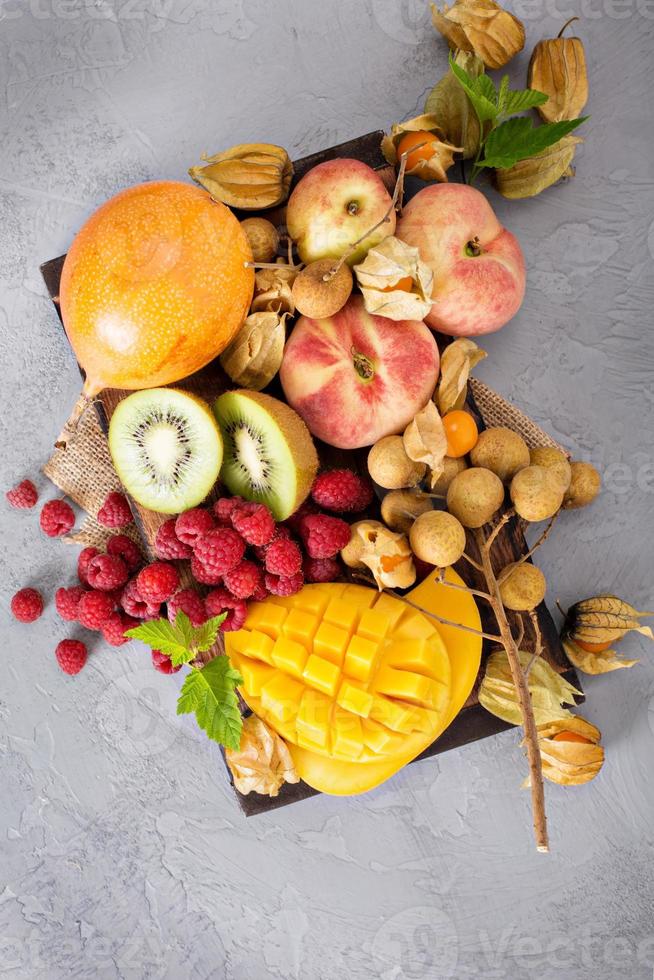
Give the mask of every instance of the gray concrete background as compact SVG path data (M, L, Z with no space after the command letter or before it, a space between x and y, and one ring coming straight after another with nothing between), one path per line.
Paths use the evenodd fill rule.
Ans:
M479 978L601 980L652 978L654 962L653 835L654 666L647 642L634 636L624 648L644 661L637 669L587 681L586 715L602 729L608 758L602 775L586 788L547 790L553 854L540 856L532 845L528 795L520 787L525 768L515 734L510 733L412 767L369 796L348 800L320 798L247 822L239 815L214 748L173 711L178 681L154 673L142 648L97 648L82 675L68 679L57 669L52 651L65 632L52 606L31 628L12 623L6 607L14 589L33 582L49 595L73 574L74 551L39 534L35 516L1 509L3 573L0 757L0 976L26 978L304 978ZM180 178L201 153L251 139L280 142L295 157L416 114L446 66L445 45L432 31L423 0L169 0L84 3L76 0L8 0L0 6L0 356L2 368L2 486L38 471L78 391L77 371L39 279L38 263L64 251L87 214L119 188L152 177ZM654 223L651 74L654 9L650 0L588 0L556 6L555 0L524 0L528 45L511 70L522 81L532 45L578 12L588 53L591 95L576 179L529 202L492 201L525 249L529 273L526 301L515 321L485 342L490 356L477 373L527 411L576 454L601 468L607 489L590 511L566 516L539 556L554 598L565 602L612 589L643 607L652 606Z

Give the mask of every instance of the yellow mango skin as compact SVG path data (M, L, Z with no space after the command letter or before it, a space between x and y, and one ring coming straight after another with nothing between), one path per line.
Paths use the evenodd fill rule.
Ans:
M413 620L411 607L406 606L404 619L411 619L410 634L428 632L427 625L432 625L443 642L434 641L433 674L444 674L434 686L433 701L427 709L405 700L393 702L407 709L407 717L415 709L413 720L420 730L399 733L384 727L385 737L375 739L372 744L388 754L381 755L366 744L358 755L352 743L369 725L378 730L379 725L371 719L350 714L351 732L347 730L346 713L337 705L338 691L331 712L331 727L320 735L321 745L309 738L310 729L303 723L301 732L296 732L294 723L285 716L270 714L247 684L241 691L246 703L286 739L298 773L305 782L320 791L334 795L351 795L366 792L383 782L418 755L442 733L462 708L471 691L478 672L481 653L481 638L434 622L427 617ZM305 587L300 596L283 600L280 604L291 610L296 608L293 599L312 607L319 619L328 607L332 622L336 617L333 612L341 609L347 632L352 630L352 603L360 607L360 616L373 601L380 601L380 611L399 601L386 595L378 597L363 587L334 584ZM472 596L435 583L432 576L415 588L408 597L427 610L473 628L480 629L479 615ZM400 621L388 633L388 648L382 643L371 675L366 682L343 674L342 681L374 692L376 671L388 666L384 651L390 651L395 632L402 636L402 625ZM244 644L241 634L247 633L248 619L245 630L226 636L227 652L239 670ZM252 605L252 628L261 629L262 619L277 624L278 614L265 615L265 607L274 600ZM410 642L403 638L390 657L393 667L402 666L402 650L411 651ZM407 657L406 670L418 664L420 675L425 676L423 655ZM462 580L449 569L447 578L460 585ZM418 679L422 697L427 697L427 687Z

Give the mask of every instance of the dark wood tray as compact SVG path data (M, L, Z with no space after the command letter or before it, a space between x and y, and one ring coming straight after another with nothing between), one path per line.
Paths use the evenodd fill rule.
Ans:
M417 758L423 759L506 730L511 727L482 708L477 699L479 676L474 689L463 709L445 732ZM383 132L377 131L309 156L295 162L295 182L318 163L338 157L354 157L363 161L378 171L391 190L394 183L394 171L383 159L380 148ZM566 659L551 614L544 602L536 609L543 642L543 655L557 670L579 688L578 678ZM286 783L278 797L272 799L254 794L244 796L234 790L240 806L247 817L316 795L316 791L301 782L293 785ZM216 360L200 371L175 385L212 401L224 390L232 385ZM499 536L493 549L498 568L514 561L526 552L527 546L518 521L509 521ZM166 517L149 511L131 500L133 512L147 549L153 555L152 548L157 529ZM346 452L318 444L321 462L326 465L344 465L364 469L366 452ZM64 255L44 263L40 269L60 319L59 286ZM131 392L114 389L107 389L100 394L97 404L100 420L105 432L116 405ZM479 573L464 561L455 568L469 585L480 587L484 584ZM483 601L479 604L485 632L496 632L489 611ZM480 428L484 428L484 419L470 395L467 405L476 416ZM283 208L265 214L273 222L284 224L284 212ZM484 641L482 672L489 651L488 642ZM406 197L410 197L413 187L409 180ZM270 392L279 396L281 391L272 386ZM471 539L468 550L474 554L475 546ZM378 506L375 511L371 516L378 516Z

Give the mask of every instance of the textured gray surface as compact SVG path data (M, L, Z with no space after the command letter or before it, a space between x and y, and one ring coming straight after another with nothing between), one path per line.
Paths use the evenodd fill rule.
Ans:
M2 601L3 679L0 697L0 974L19 978L333 978L467 978L641 980L652 977L654 960L651 763L654 747L654 667L645 640L629 640L629 651L644 658L638 669L587 681L587 716L603 730L608 760L601 777L584 789L547 788L553 854L534 853L527 795L519 786L525 766L513 732L412 767L369 796L348 801L321 797L246 823L237 810L215 750L173 711L177 681L153 673L144 650L97 648L81 676L67 679L54 664L53 648L64 632L53 607L31 628L13 624ZM127 184L154 177L180 178L201 153L247 139L277 140L297 156L415 114L447 63L444 45L432 33L422 0L218 0L94 3L33 0L0 5L0 319L2 486L38 470L78 390L77 372L38 275L38 263L66 249L75 230L99 203ZM650 606L652 570L654 351L652 104L649 94L654 18L652 3L587 0L564 11L539 0L522 4L530 46L576 12L582 14L591 78L590 112L575 181L527 202L492 201L524 246L530 273L526 301L515 322L486 342L490 356L477 373L544 424L555 437L602 469L607 489L592 510L566 517L539 557L555 596L565 603L607 588ZM48 594L73 571L74 551L38 535L35 517L2 509L3 593L34 582ZM526 53L513 65L515 77L524 78Z

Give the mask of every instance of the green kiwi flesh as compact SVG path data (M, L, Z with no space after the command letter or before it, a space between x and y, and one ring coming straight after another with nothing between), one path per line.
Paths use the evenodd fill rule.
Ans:
M178 514L201 503L212 489L218 477L223 457L222 438L211 409L200 399L172 387L136 391L119 403L112 416L109 429L109 447L116 471L127 492L143 507L160 513Z
M283 402L263 393L242 389L224 393L215 402L214 411L224 439L224 460L221 472L221 478L231 493L268 506L276 520L281 521L290 516L308 496L317 471L318 458L309 430L296 412Z

